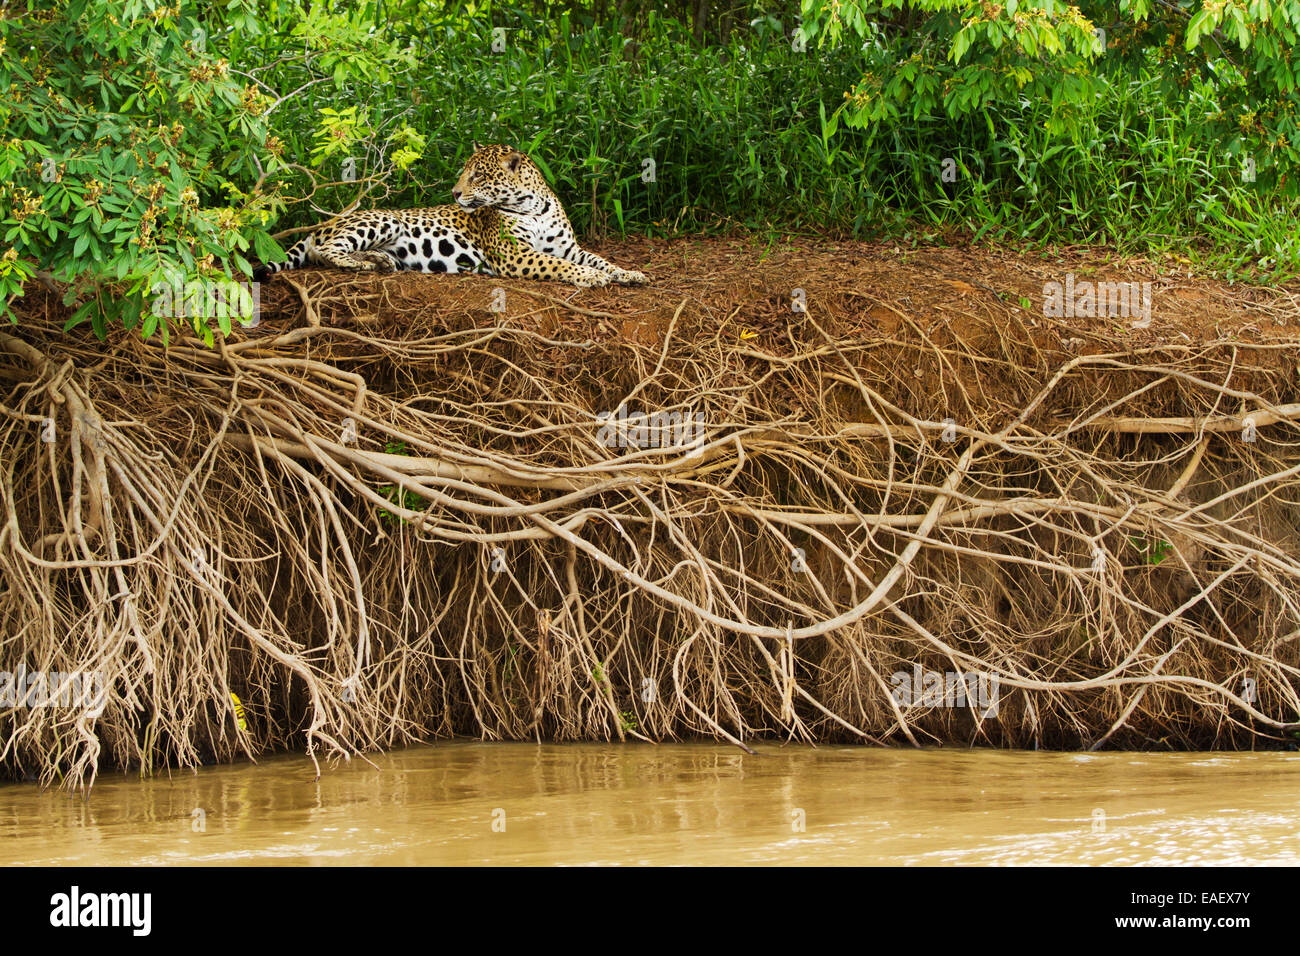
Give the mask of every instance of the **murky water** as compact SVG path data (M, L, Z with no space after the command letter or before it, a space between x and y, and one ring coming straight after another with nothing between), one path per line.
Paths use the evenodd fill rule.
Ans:
M308 759L288 757L147 781L122 776L102 776L88 799L22 785L0 786L0 863L73 864L699 864L1300 864L1300 754L1066 754L956 750L928 751L762 745L758 757L712 744L647 746L444 743L400 751L326 769L318 782Z

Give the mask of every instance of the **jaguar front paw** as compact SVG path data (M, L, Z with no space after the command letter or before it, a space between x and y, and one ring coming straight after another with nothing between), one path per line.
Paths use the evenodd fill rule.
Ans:
M572 279L572 283L579 288L587 288L605 286L611 282L611 276L593 269L587 271Z
M639 271L627 270L619 269L615 274L614 281L620 284L637 285L648 284L650 280L645 274Z
M391 273L396 271L396 261L388 254L381 251L368 251L355 254L355 258L366 264L361 268L379 273Z

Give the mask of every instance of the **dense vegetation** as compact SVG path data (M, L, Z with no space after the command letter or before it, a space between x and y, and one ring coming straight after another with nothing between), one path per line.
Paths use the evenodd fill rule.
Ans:
M273 239L348 207L442 203L474 140L514 142L531 153L550 175L581 232L636 231L659 235L739 227L767 234L815 231L924 240L973 236L1032 243L1103 243L1125 252L1170 252L1232 275L1271 279L1300 269L1296 167L1300 155L1291 54L1300 17L1298 0L1187 0L1155 6L1144 0L1065 5L1053 0L904 0L742 4L609 2L457 5L425 0L326 4L275 0L235 0L216 6L143 0L0 0L0 307L36 274L66 287L78 319L119 320L150 333L168 318L147 309L149 293L166 279L247 273L251 259L279 256Z
M1240 293L1110 253L1166 254L1256 281L1300 272L1293 46L1300 0L1125 0L1072 7L1049 0L809 0L793 4L590 0L453 6L426 0L225 0L217 6L154 0L0 0L0 305L22 329L0 331L0 776L87 784L101 766L153 772L297 746L339 756L431 736L572 740L684 737L1138 748L1280 745L1300 730L1300 386L1294 286ZM348 208L443 202L474 140L514 142L538 159L585 234L741 232L712 243L628 240L615 258L667 280L561 298L536 282L308 271L254 288L264 326L217 342L232 316L188 309L190 293L240 278L323 217ZM884 680L922 672L993 676L1010 695L996 713L896 697ZM977 239L1032 246L1087 242L1099 250L902 248ZM1034 298L1077 273L1086 291L1065 315ZM842 249L828 234L890 239L875 248ZM84 320L103 337L64 332Z

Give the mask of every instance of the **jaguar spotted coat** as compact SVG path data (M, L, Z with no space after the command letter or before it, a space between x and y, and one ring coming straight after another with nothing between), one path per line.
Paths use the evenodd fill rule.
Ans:
M379 272L406 270L445 273L476 271L493 275L564 281L579 287L603 286L609 283L640 284L648 281L644 273L623 269L580 247L566 213L535 164L520 151L501 145L479 146L467 162L452 192L457 204L406 210L379 210L349 214L313 232L289 248L286 261L257 267L253 278L261 280L279 272L309 264Z

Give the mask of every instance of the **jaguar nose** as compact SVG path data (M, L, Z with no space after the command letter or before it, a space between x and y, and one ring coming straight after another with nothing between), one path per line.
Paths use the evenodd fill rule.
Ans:
M452 191L453 197L455 200L459 200L463 192L459 189L454 188Z

